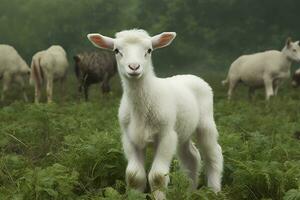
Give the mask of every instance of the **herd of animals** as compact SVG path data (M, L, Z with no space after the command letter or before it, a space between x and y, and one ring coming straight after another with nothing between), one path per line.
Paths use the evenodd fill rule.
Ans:
M38 103L40 99L42 86L46 85L48 103L52 102L53 84L54 80L61 83L61 93L64 94L64 85L66 78L69 64L65 50L60 46L54 45L45 50L40 51L33 55L30 68L15 49L11 46L7 45L0 45L0 80L3 79L3 86L1 100L3 101L6 93L9 89L12 83L17 83L22 90L24 100L29 101L25 89L28 77L30 79L30 83L35 86L35 102ZM284 79L288 79L291 73L290 70L292 62L300 62L300 57L299 42L293 42L288 38L284 47L281 51L272 50L249 55L245 55L241 56L232 63L229 70L227 78L221 83L224 85L229 84L228 95L228 99L230 100L236 87L239 83L243 83L249 87L249 99L253 98L255 90L264 87L267 101L272 96L276 96L280 85ZM84 93L85 100L88 100L88 91L91 84L100 83L101 87L103 93L107 93L111 90L109 82L117 71L117 64L115 58L110 52L85 52L77 54L73 57L75 65L74 70L79 83L78 89L80 93ZM292 86L297 88L300 84L300 68L294 72L292 79Z
M88 89L91 84L100 83L104 93L110 91L109 80L118 70L121 79L123 91L118 116L122 134L123 149L128 162L126 170L126 183L131 187L142 192L146 189L147 179L155 199L160 200L165 199L165 195L161 188L167 187L169 180L169 169L173 156L177 153L181 166L191 179L193 188L197 188L201 156L203 161L207 180L207 185L217 192L221 190L221 183L223 167L223 160L222 149L218 142L218 133L214 119L213 106L213 92L210 86L202 79L193 75L178 75L167 78L160 78L155 75L151 58L153 51L170 45L176 36L176 32L165 32L151 37L145 30L132 29L116 33L115 38L108 37L97 33L88 34L88 38L94 46L115 52L115 56L105 52L81 53L73 57L75 62L75 73L79 82L79 91L84 91L86 101L88 97ZM280 51L273 50L240 57L231 64L227 78L221 83L229 84L228 99L231 99L234 89L238 83L243 83L249 86L249 93L250 99L257 88L265 87L267 100L278 93L278 88L282 81L290 77L290 70L292 62L300 62L300 47L299 41L294 42L287 38L284 48ZM3 87L2 100L3 100L11 82L18 82L23 90L24 99L28 100L24 89L25 77L30 76L30 81L35 87L35 102L39 102L43 82L46 83L48 102L52 101L53 82L57 80L63 85L67 74L68 62L66 53L61 46L52 46L46 50L38 52L33 56L30 69L13 47L6 45L0 45L0 76L3 80ZM154 148L154 158L147 178L145 167L145 149L152 144ZM294 73L292 83L295 87L300 85L300 68ZM200 150L192 142L193 134L194 134Z
M42 87L45 86L47 95L47 102L51 104L53 97L53 83L58 81L61 85L61 95L63 96L69 64L66 52L61 46L57 45L50 46L48 49L37 52L33 55L30 68L19 54L12 46L6 45L0 45L0 77L3 81L3 88L1 98L3 102L6 94L14 83L18 84L21 88L23 95L25 101L29 101L25 89L28 78L31 85L34 85L35 91L35 102L39 103L40 100ZM88 89L91 84L101 83L102 92L106 93L110 91L109 81L116 72L117 68L115 58L108 52L94 52L88 53L79 53L73 57L75 64L75 73L79 83L79 92L84 91L85 99L88 100Z

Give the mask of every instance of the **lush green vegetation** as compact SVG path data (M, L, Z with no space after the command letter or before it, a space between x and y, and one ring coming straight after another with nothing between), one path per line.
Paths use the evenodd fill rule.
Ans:
M69 80L69 91L67 95L67 101L63 103L57 98L56 103L49 105L43 104L35 105L17 101L10 104L13 98L18 96L17 92L10 97L0 110L0 199L32 200L59 199L109 199L113 200L122 199L146 199L151 194L141 194L127 189L124 182L124 173L126 165L120 142L120 132L117 119L117 112L121 92L117 78L114 80L113 93L107 96L99 96L99 88L93 87L91 103L80 102L76 100L74 80ZM298 200L300 196L300 149L299 140L294 137L294 132L300 129L300 116L299 109L300 93L286 85L280 92L280 97L272 99L270 103L265 103L262 91L257 94L256 101L248 102L245 88L241 87L234 101L227 102L225 90L220 86L221 74L207 74L202 75L212 84L215 92L215 115L220 135L220 142L223 148L225 163L222 193L217 195L205 187L203 173L201 175L201 184L197 191L189 191L189 181L180 171L176 157L172 163L171 178L171 183L167 192L169 200L198 199L221 199L236 200L247 199ZM147 163L148 170L152 158L150 150Z

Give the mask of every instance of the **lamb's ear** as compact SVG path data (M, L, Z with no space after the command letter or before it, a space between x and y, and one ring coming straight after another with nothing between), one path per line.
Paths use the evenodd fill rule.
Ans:
M92 33L87 35L88 38L94 46L97 46L95 47L106 49L113 50L114 46L114 39L109 37L107 37L97 33Z
M176 36L176 33L174 32L164 32L158 35L153 36L151 39L152 41L152 45L153 49L161 48L170 45L173 40Z
M288 47L289 48L292 42L291 36L290 38L289 36L286 40L286 47Z

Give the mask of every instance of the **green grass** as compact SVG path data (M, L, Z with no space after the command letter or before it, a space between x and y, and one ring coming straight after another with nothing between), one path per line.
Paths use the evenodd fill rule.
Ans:
M117 114L121 92L118 77L113 80L113 93L107 96L100 95L100 86L94 86L91 91L91 101L87 103L77 99L76 84L73 79L69 80L66 101L62 103L56 92L55 103L49 105L43 104L37 105L21 102L18 90L12 92L6 101L1 103L0 118L0 199L29 200L40 200L55 199L59 200L88 199L92 200L105 199L110 200L133 199L151 199L151 194L147 193L143 194L127 189L124 180L124 173L126 165L120 142L120 132L117 118ZM212 86L215 93L215 116L218 128L225 161L224 166L223 191L217 195L204 186L205 179L202 172L199 189L195 191L189 190L189 181L179 170L178 162L175 157L171 167L171 182L166 193L169 200L194 199L217 199L240 200L247 199L300 200L300 141L294 137L294 132L300 130L300 91L292 89L287 83L279 92L279 96L273 99L268 104L264 100L263 91L258 92L255 101L248 102L246 88L239 87L232 103L226 100L226 89L219 84L222 78L221 73L207 73L203 76ZM32 96L32 88L28 88ZM150 155L147 163L151 163Z

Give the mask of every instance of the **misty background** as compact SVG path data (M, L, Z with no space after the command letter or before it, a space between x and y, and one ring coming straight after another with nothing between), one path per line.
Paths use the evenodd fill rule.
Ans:
M112 37L117 32L125 29L140 28L147 30L149 34L154 35L164 31L177 31L177 37L170 47L155 52L153 58L156 71L169 71L174 70L186 72L202 69L227 70L232 61L241 55L272 49L282 50L286 39L289 35L295 40L299 40L300 26L298 22L300 15L300 0L169 0L125 0L77 0L0 0L0 43L7 44L14 46L23 58L29 63L33 54L54 44L62 45L66 50L70 59L74 54L84 51L97 51L89 42L86 37L87 33L96 32Z

